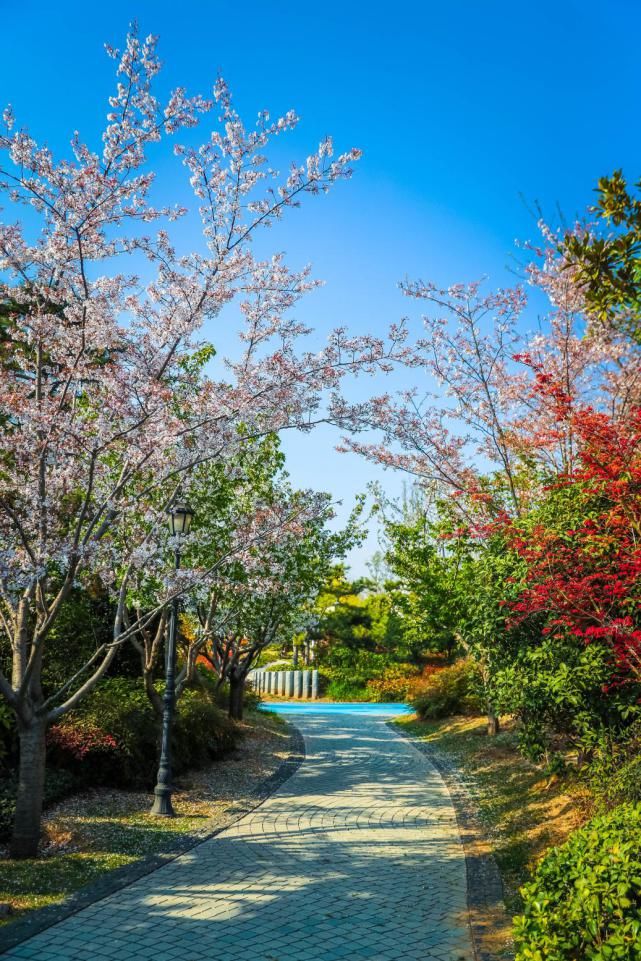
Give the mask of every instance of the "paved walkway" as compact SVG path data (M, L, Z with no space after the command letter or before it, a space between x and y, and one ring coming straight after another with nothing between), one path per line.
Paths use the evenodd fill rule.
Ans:
M294 775L261 806L218 836L133 884L57 924L1 957L39 961L104 961L341 961L470 961L472 954L466 915L465 865L450 799L438 773L420 753L377 718L345 715L310 716L295 719L306 739L307 759Z

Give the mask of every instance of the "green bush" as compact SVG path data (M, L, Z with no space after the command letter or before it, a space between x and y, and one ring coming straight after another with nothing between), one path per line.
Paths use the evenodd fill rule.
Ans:
M50 740L48 761L51 765L71 772L86 785L107 784L111 786L148 788L153 786L157 770L159 735L159 723L139 680L117 677L104 680L77 711L63 718ZM190 768L199 767L220 756L235 744L236 729L203 690L186 690L180 699L172 739L173 766L175 773L179 774Z
M365 701L369 700L365 686L362 684L345 679L338 679L334 680L330 680L325 693L329 699L337 701Z
M494 671L492 679L493 700L500 713L517 718L520 749L525 756L536 762L552 758L567 758L568 753L588 751L604 729L617 736L625 732L634 716L639 714L639 688L637 684L612 685L612 652L608 644L587 643L569 633L565 636L541 636L525 644L519 637L519 649L509 663Z
M532 881L523 888L524 911L514 922L517 961L639 961L641 957L641 804L626 804L598 817L572 835L566 843L548 853L539 866Z
M606 810L628 802L641 802L641 723L636 719L624 734L604 728L586 753L587 761L582 767L581 774L599 810Z
M478 695L479 683L479 669L474 661L463 659L448 667L439 668L432 666L428 667L412 685L410 693L411 704L421 718L437 719L453 715L475 713L479 711L481 707Z
M322 656L322 669L329 677L331 681L346 681L363 687L372 679L381 677L387 668L395 663L395 659L387 654L381 654L366 650L352 648L345 646L336 646Z

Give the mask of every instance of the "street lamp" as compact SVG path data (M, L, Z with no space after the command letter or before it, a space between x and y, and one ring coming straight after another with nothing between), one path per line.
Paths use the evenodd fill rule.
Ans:
M165 670L166 676L163 703L161 750L157 781L154 791L155 798L151 811L153 815L167 817L175 816L171 800L172 785L171 780L171 736L175 706L175 684L176 632L179 601L176 595L171 602L170 618L165 650ZM175 571L179 570L181 557L180 552L181 538L189 532L194 512L187 506L179 503L169 509L169 525L172 536L176 538L175 547Z

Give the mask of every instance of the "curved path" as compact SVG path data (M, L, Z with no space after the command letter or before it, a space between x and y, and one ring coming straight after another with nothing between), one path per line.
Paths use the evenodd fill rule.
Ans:
M387 727L383 718L345 714L323 715L319 713L295 718L306 740L307 759L292 777L263 804L227 830L138 881L57 924L6 953L3 958L63 961L74 959L129 961L399 961L469 961L472 955L467 917L465 862L450 798L438 773L410 743Z

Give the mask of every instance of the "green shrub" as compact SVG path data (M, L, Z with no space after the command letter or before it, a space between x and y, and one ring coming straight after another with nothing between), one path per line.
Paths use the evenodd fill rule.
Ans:
M365 701L369 700L365 686L362 684L345 679L330 680L325 693L327 697L336 701Z
M174 760L174 769L178 774L191 768L202 767L211 760L218 758L234 747L238 736L236 727L221 710L197 690L185 690L179 701L172 748Z
M571 754L588 752L603 731L607 730L617 737L624 733L639 710L639 686L635 684L612 685L612 652L609 645L594 642L588 644L568 632L565 636L540 636L526 641L519 634L518 649L501 668L492 671L492 699L500 714L513 716L518 722L519 747L524 755L535 762L553 759L555 763Z
M460 714L475 713L480 710L480 703L477 692L479 685L479 669L474 661L463 659L448 667L439 668L432 666L426 668L420 677L411 685L410 700L419 717L434 719Z
M637 719L624 734L608 729L603 730L590 746L590 750L586 752L589 759L584 765L581 772L590 792L600 810L606 810L627 802L641 802L641 725Z
M532 881L523 888L524 911L514 922L517 961L639 961L641 957L641 804L625 804L604 815L599 816L573 834L565 844L550 851L539 866Z
M345 646L338 646L331 649L322 658L322 668L332 681L344 681L364 687L370 680L382 677L386 669L395 663L394 658L387 654L380 654L366 650L352 648Z
M105 785L125 787L152 787L155 779L158 761L159 723L139 680L117 677L104 680L77 711L65 716L50 736L49 764L70 771L86 785ZM235 744L236 728L203 690L185 690L180 699L173 732L172 747L174 773L178 774L190 768L199 767L220 756Z

